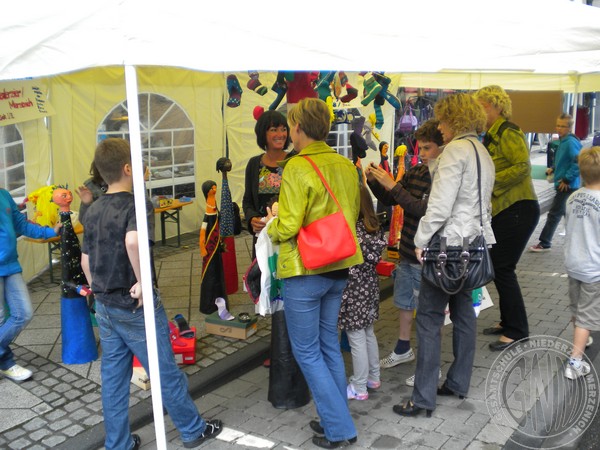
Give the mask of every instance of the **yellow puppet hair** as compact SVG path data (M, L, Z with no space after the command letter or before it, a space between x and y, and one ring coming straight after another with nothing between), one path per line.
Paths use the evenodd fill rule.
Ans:
M33 222L43 226L47 226L54 227L58 220L58 211L59 207L52 200L53 191L56 189L57 185L51 185L42 187L28 195L28 199L34 206L34 213Z
M407 146L403 144L397 147L395 151L394 156L399 157L403 157L405 154L407 150Z

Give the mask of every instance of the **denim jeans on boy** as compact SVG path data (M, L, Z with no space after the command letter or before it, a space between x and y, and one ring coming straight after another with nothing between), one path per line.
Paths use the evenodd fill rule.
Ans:
M27 286L22 276L22 273L17 273L8 276L0 277L0 304L5 307L0 309L8 308L10 314L6 319L3 311L0 320L0 370L5 370L15 365L14 357L9 345L27 325L31 321L33 314L31 302Z
M293 353L305 377L310 390L327 439L331 441L343 441L357 436L357 432L350 414L347 397L345 368L339 344L337 326L342 294L347 282L346 278L340 279L317 275L309 275L283 279L284 310Z
M437 390L441 351L441 328L444 324L446 304L449 303L450 317L453 323L452 339L454 360L447 374L446 381L447 387L458 395L466 395L469 389L475 352L476 336L476 318L472 300L472 291L462 291L455 295L449 295L426 281L422 280L416 316L416 326L418 346L414 388L412 396L412 401L416 406L432 410L436 407Z
M566 208L566 203L570 195L576 191L570 190L563 192L558 190L557 189L545 223L539 238L542 247L547 248L551 247L554 234L561 220L565 216Z
M132 375L132 356L136 356L149 374L148 359L143 307L133 310L106 306L97 300L96 305L96 316L99 327L102 351L101 374L104 423L106 434L105 445L106 449L130 450L133 446L129 421L130 380ZM162 401L173 422L180 433L183 442L195 440L203 433L206 425L189 394L186 375L178 368L172 351L167 318L159 296L155 300L155 316Z

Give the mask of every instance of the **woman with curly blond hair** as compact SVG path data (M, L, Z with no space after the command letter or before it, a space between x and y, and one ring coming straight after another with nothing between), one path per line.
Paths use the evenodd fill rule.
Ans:
M434 112L446 146L438 160L437 168L432 171L432 187L426 212L419 224L414 240L417 259L422 262L422 252L436 232L446 237L449 246L461 246L464 238L468 238L470 242L481 233L481 222L486 243L491 244L495 242L491 226L490 201L494 180L494 164L486 149L477 138L484 128L486 120L484 109L471 95L461 93L442 99L435 105ZM425 410L429 416L436 406L436 395L456 395L463 398L469 389L476 344L476 317L472 305L471 290L462 290L452 296L422 278L418 301L416 321L418 347L414 389L410 400L403 405L395 405L392 410L401 416L415 416ZM447 303L453 325L453 353L455 358L441 387L437 387L440 366L441 332ZM481 196L481 214L479 204L478 173L478 158L480 162Z
M499 298L500 320L499 324L483 330L484 335L500 335L498 340L488 345L491 351L502 351L514 342L529 336L528 321L524 302L516 272L516 266L539 220L540 210L531 175L530 157L524 134L517 126L509 122L512 112L511 99L501 86L494 85L483 87L475 93L475 98L480 102L487 114L487 131L484 142L495 165L495 182L492 194L492 227L497 243L491 248L490 253L495 272L495 284Z

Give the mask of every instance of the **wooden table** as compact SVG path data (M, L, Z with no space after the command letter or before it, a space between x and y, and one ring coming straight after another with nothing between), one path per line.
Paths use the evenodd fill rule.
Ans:
M161 229L161 242L163 246L166 245L165 228L165 223L167 222L176 223L177 227L177 247L180 247L180 218L179 214L182 208L193 203L192 201L183 202L177 199L174 199L171 205L163 207L154 208L154 213L160 213Z
M61 254L60 249L61 239L61 235L54 237L46 239L36 239L25 237L24 239L29 242L37 243L42 244L47 244L48 248L49 267L50 279L53 284L55 282L53 274L53 253L58 252L59 257ZM81 234L83 231L83 226L79 221L74 226L74 230L77 235Z

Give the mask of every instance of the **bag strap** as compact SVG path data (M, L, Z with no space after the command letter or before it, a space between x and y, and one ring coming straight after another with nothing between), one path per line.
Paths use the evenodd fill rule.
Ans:
M328 192L335 202L339 210L342 211L341 205L339 203L325 179L318 167L310 157L306 155L300 155L304 158L311 164L317 173Z
M478 191L479 204L480 214L480 225L482 233L483 233L482 211L481 188L481 167L480 158L475 145L472 140L468 139L467 139L472 145L475 152L477 165Z

